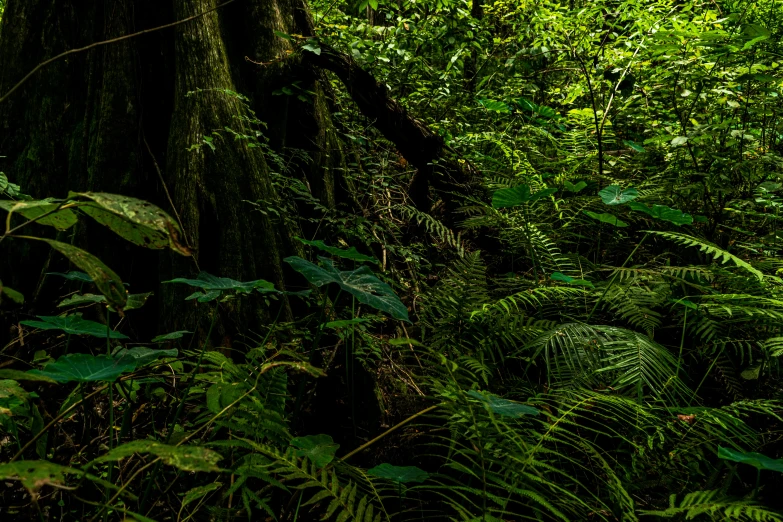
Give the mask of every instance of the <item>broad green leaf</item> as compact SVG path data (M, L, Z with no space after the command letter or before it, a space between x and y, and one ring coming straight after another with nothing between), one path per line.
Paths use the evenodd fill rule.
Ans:
M377 259L373 257L364 255L358 252L355 247L351 247L348 250L326 245L322 240L308 240L296 237L297 240L304 244L315 247L328 253L341 258L362 262L369 262L378 263Z
M771 470L783 473L783 459L773 459L762 454L753 452L743 452L718 446L718 457L722 459L740 463L744 463L759 469Z
M492 394L479 392L474 390L470 390L466 394L481 401L493 412L505 417L517 418L526 415L538 415L539 411L537 409L527 405L501 398Z
M311 52L317 55L321 54L322 50L317 40L313 39L309 39L306 43L302 45L302 48Z
M584 181L579 181L578 183L574 184L567 180L565 180L564 183L565 189L576 194L588 186L588 184Z
M136 368L139 368L160 358L164 358L177 357L178 353L178 349L155 349L144 347L135 347L131 348L120 348L114 351L112 355L115 359L121 360L125 357L135 361Z
M253 281L241 282L228 278L214 276L205 272L200 272L196 279L177 278L163 283L180 283L202 289L203 293L198 292L189 296L186 300L197 299L201 302L208 302L217 299L225 292L230 291L242 294L248 294L255 290L261 293L274 293L279 294L284 293L275 289L273 283L261 279Z
M601 190L598 194L606 205L619 205L630 201L638 197L638 192L636 189L632 188L623 189L616 185L611 185Z
M317 468L322 468L332 462L340 445L335 443L331 436L323 434L292 438L290 445L296 449L296 455L300 457L305 457L316 465Z
M532 202L550 196L558 190L555 188L547 188L531 194L529 185L519 185L519 186L498 190L493 195L492 206L497 209L517 206L527 202Z
M559 272L555 272L550 275L551 280L561 281L569 284L579 286L586 286L591 288L595 288L592 282L582 279L576 279L566 275Z
M109 382L115 381L121 374L135 370L137 364L135 359L131 357L120 358L111 356L101 355L96 356L89 354L78 353L74 354L66 354L55 361L46 365L42 370L31 370L27 372L36 375L40 375L51 378L60 383L77 382L94 382L98 381Z
M66 273L52 272L45 275L53 275L61 277L72 281L76 281L86 283L93 283L93 279L87 274L83 272L75 271L70 272Z
M208 409L213 413L218 413L233 403L248 391L248 387L243 383L214 383L208 389L206 395L206 401Z
M179 339L183 337L187 334L192 334L192 332L182 330L184 331L178 331L172 332L154 337L150 342L156 343L160 343L166 341Z
M367 474L373 476L390 480L396 483L404 484L409 483L421 483L425 481L429 478L429 473L415 466L395 466L388 463L384 463L367 470Z
M638 152L644 152L645 148L637 143L629 140L624 140L621 142L625 145Z
M104 295L91 294L75 294L70 297L63 300L56 306L61 308L64 307L79 306L100 303L105 303L106 299Z
M337 284L345 291L356 297L360 302L390 315L396 319L410 322L408 318L408 312L405 306L389 285L379 280L367 266L362 266L352 271L338 271L330 259L320 258L324 266L321 267L299 257L293 256L283 259L295 270L300 273L311 283L319 287L331 283Z
M80 470L41 460L28 460L26 461L18 461L11 463L0 464L0 480L11 480L20 481L22 484L31 494L48 485L55 486L61 486L65 485L65 475L69 474L80 475L84 474Z
M165 212L151 203L131 197L105 193L90 192L82 193L70 192L69 198L85 200L79 204L79 209L123 238L135 244L152 249L162 249L169 248L182 255L191 256L190 250L182 241L183 235L177 223Z
M102 295L91 294L76 294L60 302L57 306L60 307L65 307L86 305L98 303L106 303L106 298ZM128 294L126 304L123 311L126 311L140 308L145 304L149 297L153 295L152 291L147 293L139 294ZM114 311L116 309L110 308Z
M627 205L633 210L643 212L654 218L670 222L678 226L685 224L693 224L693 217L677 209L673 209L664 205L655 205L651 208L639 202L632 201Z
M23 389L15 380L5 379L0 379L0 416L7 415L12 417L16 416L27 417L31 415L29 404L30 393Z
M11 213L18 213L28 220L37 218L52 211L52 213L44 217L37 219L36 223L43 225L52 226L59 230L65 230L77 223L78 219L75 213L69 209L61 209L53 213L61 204L61 202L57 202L51 199L28 201L22 201L0 200L0 208Z
M221 471L216 464L222 458L219 453L199 446L177 446L160 443L152 440L143 440L139 439L119 446L93 461L93 464L104 462L118 461L136 454L148 454L160 458L162 462L184 471L195 472L199 471L208 472Z
M109 337L115 339L129 339L125 335L115 331L107 329L106 325L92 321L83 319L81 314L75 314L63 316L37 316L40 321L28 320L20 322L21 324L43 330L61 330L66 333L74 335L89 335L104 338Z
M47 243L69 259L72 263L84 271L92 280L102 294L106 297L109 304L120 310L124 308L127 298L127 293L119 276L106 266L103 262L93 255L72 245L43 238L34 238Z
M686 144L689 140L689 138L685 136L677 136L671 140L671 145L674 147L682 146Z
M328 328L337 329L358 324L368 323L371 322L369 319L363 318L353 318L353 319L333 321L328 322L324 324L324 328Z
M597 213L589 211L584 211L585 214L592 218L604 223L619 227L626 227L629 225L610 213Z
M49 377L38 375L32 375L26 371L7 369L0 369L0 379L11 379L17 381L29 381L36 382L55 383L58 382Z
M504 102L487 99L478 99L479 103L488 110L497 112L506 113L511 113L511 107Z
M19 292L9 287L3 285L0 280L0 302L2 302L3 297L6 297L12 301L18 304L24 304L24 296Z

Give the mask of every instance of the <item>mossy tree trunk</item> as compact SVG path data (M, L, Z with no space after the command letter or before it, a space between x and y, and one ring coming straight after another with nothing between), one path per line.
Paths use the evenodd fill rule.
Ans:
M342 164L341 148L328 113L328 85L319 72L292 60L279 60L291 44L273 33L312 34L312 21L303 0L241 0L175 27L93 49L54 62L37 73L0 106L0 160L0 170L34 197L64 196L68 190L117 192L149 200L180 218L188 240L197 253L193 260L142 251L89 225L79 229L76 240L105 261L130 283L132 291L158 290L160 310L149 311L164 319L164 327L192 326L192 307L179 301L183 293L156 282L172 276L192 276L199 270L241 280L263 278L283 285L282 257L295 251L289 226L257 211L247 201L275 206L278 202L265 153L224 130L249 134L243 103L229 92L248 94L251 107L268 126L266 132L276 153L299 158L291 175L303 179L323 205L334 207L345 194L339 180ZM180 20L215 8L218 0L97 0L70 3L47 0L8 0L0 31L0 93L5 93L38 63L63 51ZM0 279L31 297L37 295L46 256L13 244L13 254L0 261ZM245 306L235 318L255 322L263 315L256 306ZM308 94L309 99L273 95L284 86L293 86ZM40 299L57 292L59 281L45 281ZM64 260L54 255L47 270L64 269ZM245 58L274 64L259 67ZM172 198L169 203L161 176Z

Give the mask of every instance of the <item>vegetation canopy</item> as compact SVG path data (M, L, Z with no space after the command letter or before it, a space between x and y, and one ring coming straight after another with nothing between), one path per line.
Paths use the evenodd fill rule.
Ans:
M783 6L776 0L244 0L0 1L0 519L54 521L410 521L426 519L463 522L712 520L783 522L783 216Z

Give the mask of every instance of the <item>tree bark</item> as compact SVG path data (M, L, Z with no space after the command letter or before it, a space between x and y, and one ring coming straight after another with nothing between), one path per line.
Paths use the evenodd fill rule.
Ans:
M328 208L337 205L346 189L336 181L343 166L342 152L329 116L324 78L297 63L261 68L245 59L269 61L279 57L289 44L273 33L312 34L312 21L302 0L242 0L178 26L69 56L43 68L0 106L0 169L33 197L64 196L68 190L116 192L145 199L180 217L200 270L241 280L264 278L283 286L282 256L295 252L287 225L253 209L279 204L264 152L230 133L250 134L242 102L230 92L249 94L251 107L268 125L269 142L278 154L300 158L286 174L304 179L317 199ZM179 20L215 8L217 0L177 0L163 5L154 0L95 0L75 3L40 0L8 0L0 29L0 92L4 93L40 62L67 50ZM80 226L76 241L103 259L129 283L131 291L144 291L173 276L194 276L197 270L193 261L164 253L150 253L123 242L94 225ZM48 254L17 243L13 254L0 259L0 280L34 297L42 272L67 270L64 260L55 255L49 268L43 269ZM198 314L179 300L184 294L171 284L158 287L160 312L150 307L150 317L162 317L163 329L184 327ZM263 314L255 304L230 313L246 327L256 324ZM293 81L310 97L305 101L272 94ZM57 294L60 282L47 280L41 299ZM172 208L156 170L156 163L171 195Z

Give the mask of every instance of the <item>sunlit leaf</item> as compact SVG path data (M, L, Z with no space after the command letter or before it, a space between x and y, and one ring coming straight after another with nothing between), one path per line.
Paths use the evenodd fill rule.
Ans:
M183 235L177 223L164 211L151 203L131 197L113 194L93 192L80 193L70 192L69 198L82 200L79 205L80 210L128 241L147 248L158 249L169 248L182 255L191 255L190 249L183 242Z
M37 491L46 486L61 486L65 485L65 475L71 474L80 475L84 473L75 469L50 462L41 460L27 460L25 461L18 461L10 463L0 464L0 480L7 480L20 481L27 490L32 493Z
M611 185L601 190L598 193L604 203L608 205L619 205L630 201L638 197L638 191L633 188L629 188L623 189L616 185Z
M19 292L7 286L4 286L0 280L0 301L1 303L4 297L18 304L24 304L24 296Z
M59 230L65 230L77 223L78 219L75 213L69 209L61 209L53 212L62 204L51 199L28 201L22 201L0 200L0 209L13 213L17 213L29 220L37 218L36 223L54 227ZM51 212L44 217L39 217Z
M136 454L143 455L149 454L160 458L162 462L184 471L197 472L212 472L221 470L216 464L222 458L220 454L209 449L197 446L177 446L160 443L152 440L135 440L119 446L93 461L95 463L118 461Z

